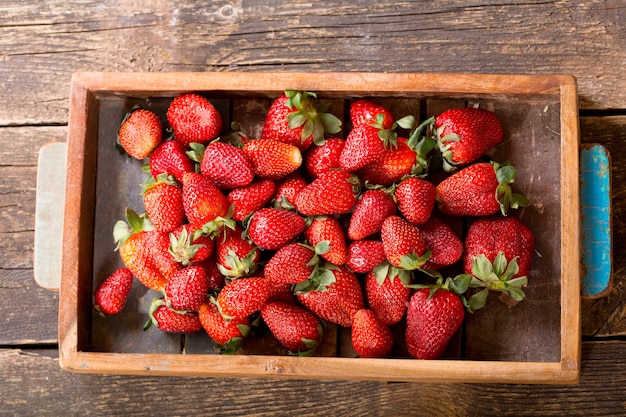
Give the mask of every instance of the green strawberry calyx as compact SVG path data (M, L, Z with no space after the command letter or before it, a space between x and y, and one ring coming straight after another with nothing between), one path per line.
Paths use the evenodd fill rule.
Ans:
M325 142L325 134L335 134L341 131L341 120L332 114L328 112L330 108L330 103L321 103L315 100L318 94L310 92L291 90L287 90L284 94L288 97L285 102L285 106L292 110L287 116L288 127L292 129L302 127L302 142L312 136L315 144L321 147Z
M118 220L114 225L113 230L113 236L116 246L115 250L118 250L130 236L136 233L144 231L152 231L156 229L145 213L139 214L130 208L126 208L126 221L122 220Z
M398 268L392 265L387 261L385 261L375 267L372 272L376 278L376 280L379 285L383 285L384 281L388 279L392 282L396 279L400 280L404 286L410 285L412 276L410 271L406 270L407 269Z
M524 195L512 192L511 184L515 181L516 170L509 162L501 163L503 164L491 161L499 184L496 189L495 194L495 199L499 202L501 213L506 216L509 208L517 209L523 207L527 207L529 204L529 200Z
M431 151L437 147L438 142L434 135L424 134L424 130L428 132L429 127L434 125L435 118L431 117L416 125L416 121L414 117L412 122L405 126L401 126L410 130L407 141L407 145L416 153L416 162L412 169L412 174L423 177L427 176L432 166L437 165L440 158L438 155L432 155Z
M482 288L481 290L472 295L468 301L469 306L473 311L481 308L485 305L489 292L494 291L503 293L510 297L517 302L522 301L525 297L525 292L521 289L527 285L527 277L523 276L515 277L519 272L519 268L516 256L508 262L504 253L500 251L492 262L483 254L476 255L472 259L472 271L470 284L470 288Z
M186 228L183 227L178 237L173 233L169 233L170 245L168 250L175 260L185 266L189 265L192 259L200 249L206 246L205 244L194 244L193 241L194 240L193 235L188 233Z
M225 266L217 262L217 267L222 274L227 278L236 278L245 276L249 276L257 270L258 266L259 265L254 262L258 254L258 248L254 247L245 256L239 257L235 251L230 247L225 257Z

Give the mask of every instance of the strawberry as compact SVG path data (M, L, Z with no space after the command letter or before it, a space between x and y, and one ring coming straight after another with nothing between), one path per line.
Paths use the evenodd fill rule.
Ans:
M292 241L303 232L306 226L304 219L296 213L281 209L269 208L262 208L254 213L250 219L247 231L250 238L259 248L269 250L276 250L288 243Z
M324 242L327 250L325 250L319 255L324 259L333 264L340 265L345 263L347 255L347 248L345 236L341 224L336 218L329 216L318 216L311 219L303 234L311 246L317 247L322 242Z
M393 347L393 336L391 330L381 321L377 317L372 310L362 309L355 313L351 330L351 340L354 351L362 358L368 358L385 357L389 355Z
M147 157L162 141L163 130L162 123L158 115L151 111L146 109L133 109L125 117L120 126L118 133L118 139L119 143L126 153L135 159L142 160Z
M517 217L494 217L476 219L470 226L466 235L463 262L465 273L473 276L470 286L474 288L485 288L483 292L475 294L469 301L473 311L483 306L486 299L488 290L499 291L509 295L516 301L524 300L525 295L522 289L527 283L527 278L530 274L534 255L535 239L533 232Z
M159 175L164 173L173 176L178 183L182 183L183 175L187 172L194 172L195 168L194 163L186 153L188 149L181 142L174 140L167 140L162 142L154 149L150 155L149 164L150 172L153 178L157 178Z
M347 171L340 169L336 169L322 174L311 183L302 189L295 197L295 206L299 213L306 216L331 215L348 213L355 205L360 188L360 183L358 178Z
M194 228L203 230L206 233L215 231L222 220L227 216L229 208L229 203L225 195L211 181L201 174L197 173L186 173L183 177L183 207L188 220Z
M155 325L159 330L170 333L189 334L200 332L202 328L197 312L188 312L176 311L169 307L163 298L156 298L151 305L149 314L150 318L144 326L144 330L147 330L151 325Z
M510 185L514 181L516 170L512 165L501 165L495 162L491 163L482 162L470 165L453 174L437 185L436 190L436 198L440 211L446 214L464 216L485 216L500 212L505 215L509 208L516 208L528 206L529 202L523 195L512 192Z
M277 185L273 199L273 205L275 208L294 209L295 197L299 191L309 183L296 171L281 180Z
M181 263L183 266L204 261L212 255L215 245L214 240L207 236L197 233L191 224L187 223L182 225L170 233L170 244L169 251L172 255L175 261Z
M392 148L396 146L396 138L393 133L378 126L364 125L359 125L351 130L346 139L345 144L340 156L340 166L347 171L354 172L377 160L383 156L388 148Z
M261 316L276 339L284 346L292 352L296 352L301 356L307 356L311 354L322 340L323 334L323 328L322 324L315 315L303 308L296 305L280 302L269 302L262 307L261 312Z
M355 127L363 125L369 125L378 123L379 115L382 115L382 122L379 123L383 129L391 129L395 121L394 117L388 108L382 105L366 99L360 99L353 102L350 106L349 114L352 126Z
M407 138L397 137L397 147L387 148L380 158L375 160L357 171L359 177L363 183L367 183L373 185L380 185L388 187L395 182L399 181L404 177L413 173L417 160L416 152L407 145Z
M336 117L328 112L329 104L316 102L316 93L288 90L273 101L266 115L260 138L269 139L275 139L296 146L301 150L306 150L312 143L323 144L325 133L335 134L341 131L341 121Z
M388 217L384 222L381 229L381 237L386 257L390 264L396 267L406 269L416 269L421 267L429 255L426 243L419 230L399 216L394 215Z
M394 197L398 205L398 209L405 219L414 225L419 225L423 224L429 219L435 204L435 198L436 196L435 187L430 181L423 179L414 177L410 177L401 181L395 189L394 193Z
M435 359L441 356L453 335L457 332L463 322L465 311L459 296L450 291L441 288L435 289L423 288L414 292L410 299L407 312L405 337L409 354L418 359Z
M372 271L366 274L364 283L366 298L369 306L379 320L387 325L392 325L398 323L404 316L409 298L412 290L406 285L410 285L411 278L409 271L399 270L391 266L387 263L383 263Z
M278 301L283 302L289 304L296 304L297 300L292 290L292 284L285 284L272 281L268 279L270 286L270 295L267 302Z
M216 300L222 314L226 317L241 317L248 316L257 311L266 303L270 295L270 285L267 279L260 277L250 277L248 278L241 278L228 282L219 293Z
M162 291L168 279L163 273L167 266L167 259L164 254L160 253L160 242L162 237L168 238L165 234L155 231L154 227L144 215L140 216L131 209L126 209L127 222L121 220L115 223L113 233L121 261L143 285L156 291ZM170 255L172 273L179 268L177 264ZM160 260L160 265L155 261Z
M217 343L222 353L234 353L250 331L250 322L248 316L240 317L234 317L230 319L226 319L220 312L217 306L213 301L208 300L199 307L198 315L201 325L212 340Z
M222 119L220 114L210 101L202 96L194 93L186 93L178 96L173 99L168 108L166 116L169 123L173 131L175 140L180 142L187 147L192 143L197 143L206 144L215 139L219 135L222 128Z
M268 203L273 197L276 187L274 182L270 180L258 180L240 188L233 189L228 193L227 198L233 209L232 219L241 222L254 212L260 209Z
M216 238L216 252L217 258L216 262L218 270L225 276L231 278L236 278L244 276L248 276L256 271L260 257L260 252L259 248L243 236L243 231L238 225L233 229L224 229L222 236Z
M197 311L206 299L209 288L209 281L205 270L201 266L190 265L178 271L169 278L165 287L165 291L166 299L174 310Z
M302 154L299 148L293 145L273 139L259 139L252 140L244 145L242 149L246 154L251 162L255 175L261 178L276 180L284 177L297 170L302 164Z
M209 291L221 289L225 284L225 277L220 271L217 264L216 259L216 254L214 253L207 259L203 261L194 264L204 269L207 276Z
M101 283L98 286L94 294L94 305L97 311L104 315L112 315L120 313L124 307L129 296L133 281L133 274L128 268L118 268Z
M305 281L310 277L314 270L315 264L318 259L316 251L309 246L298 243L289 243L277 250L267 262L264 271L266 279L276 283L291 284L296 284Z
M229 143L214 141L207 145L203 154L200 167L200 172L206 177L213 182L213 184L222 190L243 187L251 183L254 177L254 171L251 163L243 150Z
M336 266L324 273L316 275L314 279L298 284L295 288L296 296L302 305L322 319L346 327L350 327L355 313L364 307L364 301L361 286L355 274L343 266Z
M311 147L306 153L304 157L305 168L311 178L317 178L322 173L333 169L340 168L339 158L345 144L345 140L340 138L328 138L323 145Z
M424 269L431 269L436 270L453 264L460 260L463 253L464 247L463 242L451 228L439 218L431 217L427 222L418 227L426 243L431 255L423 266Z
M156 229L163 232L169 232L181 226L185 220L185 212L183 206L183 193L181 187L176 183L174 179L166 174L160 174L156 179L149 177L143 189L142 193L143 203L148 217Z
M502 142L503 138L503 129L495 113L484 109L472 108L456 108L445 111L435 118L434 127L444 160L452 166L466 165L475 161L485 154L488 150Z
M381 241L373 240L359 240L350 242L347 251L348 253L345 265L353 271L359 273L365 273L373 270L375 266L379 265L386 260L383 243Z
M378 189L373 190L368 190L364 192L356 203L348 227L348 237L352 240L361 240L380 231L383 223L386 218L391 215L396 214L396 206L392 198L384 190Z

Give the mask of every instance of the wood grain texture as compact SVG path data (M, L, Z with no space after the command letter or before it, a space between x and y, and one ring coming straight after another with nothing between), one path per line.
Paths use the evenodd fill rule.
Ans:
M584 343L583 377L579 386L540 386L480 384L431 384L328 381L233 379L225 378L139 377L86 375L63 372L59 369L57 351L0 349L0 373L4 376L3 389L0 393L0 409L13 415L79 415L83 416L102 415L193 415L209 413L214 416L250 415L308 416L330 415L353 416L515 416L591 416L620 415L625 411L626 395L623 388L626 384L626 376L614 370L626 368L626 342Z
M175 4L165 1L122 3L83 2L68 7L65 2L51 3L40 1L4 5L0 14L1 87L5 98L0 104L0 125L57 124L66 122L70 75L77 70L108 71L342 71L435 72L573 74L579 78L581 109L618 108L626 101L626 80L620 75L626 61L623 52L626 43L626 7L620 0L568 1L511 1L497 3L454 0L438 6L426 1L354 3L247 0L229 1L221 0L205 4L185 1Z

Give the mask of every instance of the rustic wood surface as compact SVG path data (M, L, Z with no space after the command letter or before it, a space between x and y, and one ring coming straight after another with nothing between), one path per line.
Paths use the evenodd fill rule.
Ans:
M0 413L10 415L147 415L151 414L280 415L623 415L626 411L626 319L626 246L624 176L626 129L626 53L626 6L621 0L571 1L509 1L492 4L486 1L410 2L319 2L242 0L199 3L156 0L131 2L3 2L0 6L0 173L0 318L0 376ZM572 74L578 78L582 141L603 143L613 155L613 289L607 297L583 303L582 325L585 338L580 386L526 386L434 384L397 384L348 382L126 377L69 374L58 369L57 332L58 294L38 287L33 278L33 248L37 152L40 146L51 141L66 141L70 75L77 70L102 71L350 71Z

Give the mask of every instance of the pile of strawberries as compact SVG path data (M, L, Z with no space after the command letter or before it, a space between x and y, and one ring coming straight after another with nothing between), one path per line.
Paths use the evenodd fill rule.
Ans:
M395 343L405 343L409 354L422 360L439 357L464 320L465 313L483 307L490 291L502 292L514 300L522 301L534 253L534 234L507 209L527 206L528 200L510 189L516 175L513 166L485 160L487 152L503 141L503 129L494 112L476 108L456 108L419 123L413 115L397 119L386 107L366 99L351 100L346 138L335 137L342 129L341 120L328 112L329 106L311 92L287 91L274 100L265 118L260 138L249 138L245 133L224 128L221 115L207 98L191 92L172 99L164 119L147 109L133 109L121 123L118 144L133 158L150 161L145 167L151 174L143 190L144 214L127 209L126 221L118 221L113 230L123 265L99 286L93 297L97 310L106 315L121 312L134 279L160 294L152 304L149 323L166 332L192 333L204 330L226 352L234 352L259 318L281 344L293 353L310 354L321 343L325 322L351 329L352 347L360 357L388 357ZM404 340L395 340L390 326L404 326ZM442 271L456 270L461 273L446 278ZM469 219L469 228L463 232L461 219Z

